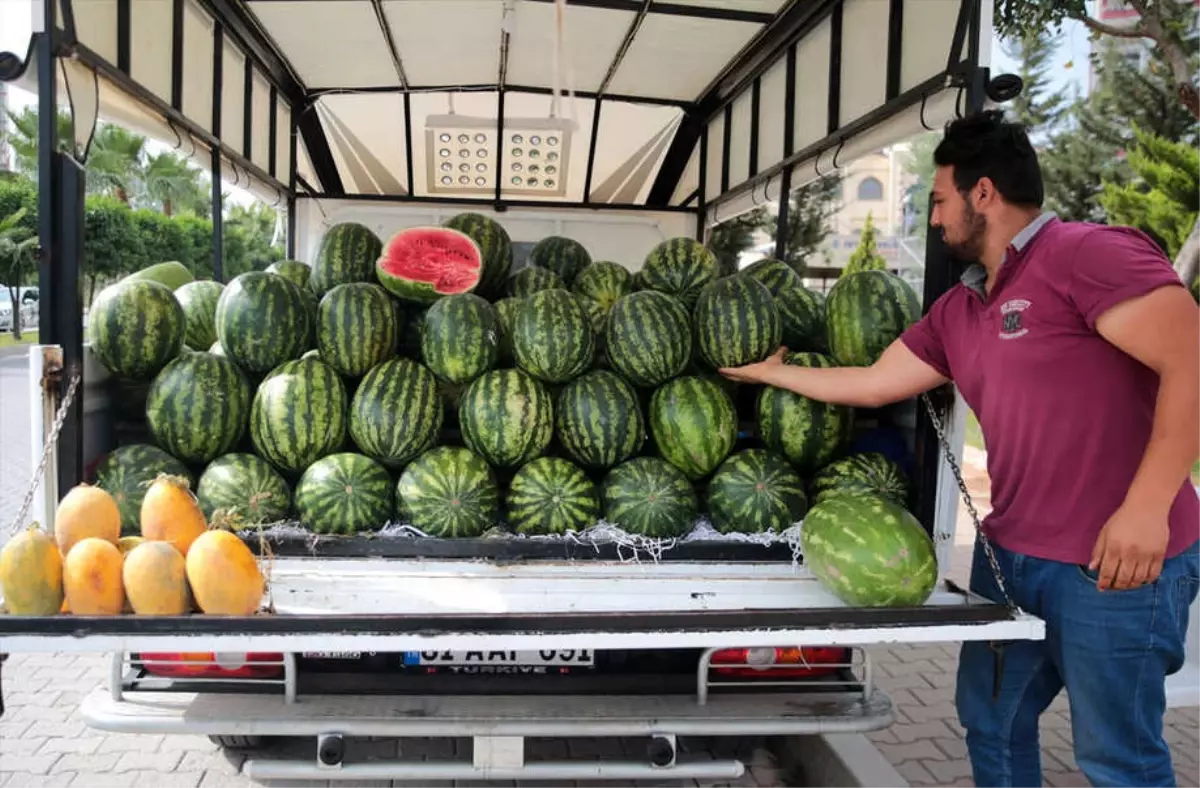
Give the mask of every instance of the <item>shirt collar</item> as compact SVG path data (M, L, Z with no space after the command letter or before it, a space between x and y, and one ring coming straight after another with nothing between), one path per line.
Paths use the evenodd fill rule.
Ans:
M1010 248L1018 252L1023 252L1028 245L1041 230L1057 217L1056 213L1052 211L1045 211L1023 228L1011 241ZM985 294L985 286L987 278L986 268L982 264L972 263L964 272L960 278L961 283L982 296Z

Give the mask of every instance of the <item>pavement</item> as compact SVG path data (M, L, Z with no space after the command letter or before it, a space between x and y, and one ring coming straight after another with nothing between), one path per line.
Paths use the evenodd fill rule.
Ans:
M107 679L108 661L104 655L14 655L3 665L4 716L0 718L0 788L35 786L251 786L256 784L239 774L241 756L223 751L204 737L107 734L86 728L76 710L82 697ZM953 699L959 643L871 648L877 682L893 697L897 711L896 724L868 736L884 757L911 786L969 786L971 773ZM23 357L0 355L0 542L5 541L31 472L28 387ZM1040 718L1044 779L1049 786L1088 786L1072 755L1069 707L1064 694ZM749 765L747 774L734 785L777 786L798 784L772 755L772 741L748 738L731 741L685 741L687 748L716 757L737 756ZM1178 785L1200 787L1200 708L1171 709L1165 717L1165 736L1172 747ZM459 743L412 740L398 744L394 741L358 741L353 745L373 757L446 757ZM552 740L544 745L562 755L640 755L644 750L641 740ZM965 585L974 530L964 510L960 512L951 576ZM982 453L969 451L964 459L965 478L982 515L987 506L987 478ZM282 745L309 754L312 742L295 741Z

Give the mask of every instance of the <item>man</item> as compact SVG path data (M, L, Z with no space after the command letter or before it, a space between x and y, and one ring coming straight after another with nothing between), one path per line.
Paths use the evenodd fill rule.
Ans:
M1046 640L1011 642L997 654L985 643L966 643L961 653L956 700L978 786L1042 785L1038 717L1064 687L1070 700L1076 762L1094 785L1175 785L1170 753L1162 735L1165 677L1182 667L1189 607L1200 586L1200 503L1188 477L1200 450L1200 310L1159 249L1137 230L1061 221L1042 211L1043 187L1035 153L1021 127L990 111L950 123L936 151L931 220L957 258L977 263L869 368L815 369L784 366L779 353L762 363L721 371L732 379L780 386L817 400L871 407L909 398L953 380L978 417L986 440L993 509L985 521L1007 588L1019 606L1047 622ZM977 542L971 576L974 592L1002 601L990 566Z

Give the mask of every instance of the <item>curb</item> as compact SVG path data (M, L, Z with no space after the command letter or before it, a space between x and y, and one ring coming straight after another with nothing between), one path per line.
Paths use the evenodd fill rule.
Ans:
M776 744L774 753L781 771L789 776L788 784L837 787L907 788L910 784L882 755L875 746L865 735L856 733L840 733L785 737Z

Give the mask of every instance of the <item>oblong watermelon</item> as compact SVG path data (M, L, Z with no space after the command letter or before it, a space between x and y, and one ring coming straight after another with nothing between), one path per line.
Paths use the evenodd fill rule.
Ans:
M348 378L359 378L376 365L395 355L398 348L399 328L392 298L379 285L364 283L353 283L335 286L322 297L318 309L316 340L321 359Z
M854 422L854 411L851 407L821 402L787 390L767 385L759 393L756 411L760 438L767 447L780 453L804 476L809 476L828 463L850 440ZM828 357L814 353L789 353L784 358L784 363L809 368L828 368L836 365Z
M376 265L376 272L379 282L389 291L400 298L412 302L428 304L450 295L470 293L479 285L483 272L483 256L480 248L469 235L447 227L414 227L397 232L388 242Z
M252 442L258 454L286 473L300 474L318 459L340 450L345 439L347 398L343 380L332 367L320 360L309 358L286 362L275 369L259 385L251 406L250 425Z
M769 290L761 283L750 277L731 276L705 286L698 296L694 312L695 333L701 357L714 369L737 367L765 360L780 347L782 328L779 314Z
M540 291L554 289L562 289L567 286L558 275L547 269L529 265L508 279L507 294L511 297L526 298Z
M141 382L150 380L170 361L180 355L184 342L186 319L183 309L171 290L158 282L137 279L122 281L106 287L96 296L88 313L87 331L90 344L102 363L114 376L128 381Z
M731 456L718 467L707 487L707 504L712 523L719 532L759 533L771 530L780 533L803 518L808 506L803 480L783 457L762 449L747 449Z
M483 269L480 281L475 290L481 296L492 298L503 294L512 262L512 246L510 237L502 225L490 218L478 213L468 212L459 214L444 222L443 226L466 234L476 243L482 253Z
M571 531L581 531L595 524L599 520L601 510L599 496L595 483L576 466L567 460L553 457L540 457L531 461L518 470L510 482L507 500L507 517L509 526L518 533L533 534L561 534Z
M566 286L570 287L578 274L592 262L590 255L585 247L576 240L560 236L549 236L536 243L530 251L528 264L548 270L556 274Z
M653 248L644 261L643 266L636 276L640 289L658 291L678 298L690 310L704 287L719 277L719 264L713 253L698 242L688 237L677 237L662 242Z
M444 445L430 450L408 465L396 486L399 517L431 537L462 538L479 536L493 526L498 519L500 494L494 473L486 461L466 448Z
M230 450L244 435L249 417L252 392L250 383L234 363L227 358L204 352L196 352L182 355L167 365L155 378L148 390L146 404L146 422L157 443L174 456L193 464L205 464Z
M571 286L572 291L579 295L592 299L602 305L606 312L622 297L634 292L634 276L628 269L617 263L609 261L595 261L579 272Z
M833 497L848 495L877 494L905 507L909 505L912 489L911 481L900 465L877 451L850 455L834 461L823 467L809 480L809 491L815 504Z
M870 366L882 355L883 351L920 317L921 302L912 286L889 271L869 270L843 275L830 290L825 304L827 339L830 355L842 366Z
M595 351L595 340L591 317L587 314L576 296L564 289L554 289L539 292L525 299L517 313L513 331L513 348L516 361L519 367L537 379L549 383L561 383L571 380L590 367Z
M444 420L444 410L435 377L429 370L417 362L404 358L395 358L384 362L370 370L363 378L352 398L348 419L350 436L363 453L390 468L400 468L434 445Z
M116 502L121 515L122 535L140 535L140 513L143 500L148 487L161 473L191 479L191 474L182 462L158 447L148 444L131 444L112 450L96 467L94 473L94 483L111 495Z
M261 271L252 271L237 276L225 287L218 301L215 317L217 336L226 355L249 373L261 375L286 361L298 358L309 349L312 331L309 313L300 289L283 277Z
M678 299L655 291L640 291L620 298L609 313L605 337L606 356L611 367L636 386L654 387L680 374L691 361L693 344L691 322L688 311Z
M310 465L295 486L295 505L300 521L315 532L330 534L350 534L382 528L394 514L394 491L391 478L382 465L363 455L346 452L326 456Z
M694 488L685 475L674 466L657 457L637 457L615 467L606 476L602 485L602 496L605 520L632 534L655 538L667 538L681 536L691 531L699 511L699 504Z
M604 370L594 370L583 375L565 386L558 396L556 430L559 441L570 456L586 468L607 469L637 454L642 448L645 438L645 423L636 393L630 385L617 374Z
M225 286L221 283L206 280L188 283L177 289L174 293L182 308L185 316L185 343L196 350L206 350L217 341L215 322L216 307Z
M245 453L230 453L217 458L206 467L199 480L196 492L197 502L210 521L218 510L234 515L248 525L278 522L286 518L291 508L292 492L286 480L267 462L256 455Z
M309 286L318 298L337 285L359 282L375 282L375 267L382 251L382 243L372 230L360 223L346 222L333 225L323 237L309 279Z
M520 466L543 453L551 440L554 426L552 397L541 383L520 370L505 369L486 372L467 386L459 399L458 416L464 445L495 466L504 468Z
M453 384L466 384L494 366L499 354L500 330L498 316L494 307L481 297L470 293L463 293L442 298L426 311L421 336L422 358L430 370L442 381Z
M737 417L733 402L719 384L699 376L683 376L665 383L654 392L649 407L650 430L659 454L692 480L703 478L715 470L728 455L737 439Z

